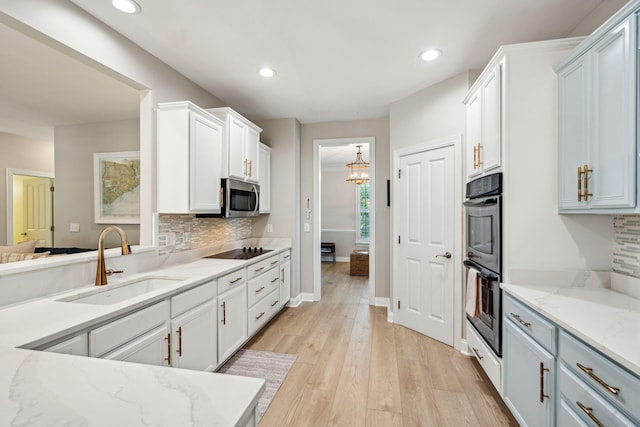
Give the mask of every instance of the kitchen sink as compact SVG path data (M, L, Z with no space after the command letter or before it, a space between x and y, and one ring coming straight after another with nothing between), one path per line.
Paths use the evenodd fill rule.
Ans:
M76 295L58 300L56 301L100 305L111 305L143 294L170 286L187 279L183 278L155 276L138 279L130 282L112 285L107 285L101 288L80 295Z

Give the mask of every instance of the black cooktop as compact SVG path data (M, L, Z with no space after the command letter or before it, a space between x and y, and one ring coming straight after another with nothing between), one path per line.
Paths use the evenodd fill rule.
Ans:
M229 259L236 259L243 260L250 259L257 256L273 251L272 249L266 249L254 247L255 248L248 247L244 247L241 249L236 249L216 254L210 255L203 258Z

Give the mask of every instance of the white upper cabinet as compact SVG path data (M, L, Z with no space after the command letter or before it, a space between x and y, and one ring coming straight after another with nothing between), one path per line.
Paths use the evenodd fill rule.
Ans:
M561 212L610 213L637 212L636 139L636 41L637 25L636 16L632 14L621 20L616 14L613 25L605 25L576 48L570 56L557 67L559 96L558 123L559 140L558 157L558 207Z
M158 213L221 213L221 147L223 124L221 120L191 103L186 101L180 102L159 104L157 116L157 195Z
M473 178L486 172L493 171L501 166L501 110L501 74L502 64L498 63L493 67L484 73L465 100L467 108L467 116L466 163L467 179Z
M232 109L227 107L207 109L207 111L221 119L224 123L222 142L222 154L223 158L222 167L222 178L233 178L254 183L259 183L259 162L258 158L259 136L262 129L257 126Z
M260 142L259 151L259 180L260 190L259 209L260 213L270 213L271 209L271 148Z

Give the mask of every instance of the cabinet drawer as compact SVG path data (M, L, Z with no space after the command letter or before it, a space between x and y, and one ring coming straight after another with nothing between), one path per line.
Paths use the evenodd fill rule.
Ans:
M556 338L557 332L556 326L549 322L529 308L515 300L513 297L505 293L504 304L504 317L510 320L523 331L534 339L548 351L555 355L557 354Z
M640 421L640 379L631 373L599 354L589 346L563 331L560 336L559 344L560 360L569 368L583 381L596 390L612 403L621 407ZM608 386L618 389L617 393L612 393L616 390L609 390Z
M214 280L177 295L171 298L171 319L197 306L215 298L217 294L217 282Z
M473 353L487 375L498 392L501 393L502 371L502 365L490 348L485 343L472 325L467 322L467 339L469 348Z
M561 399L560 404L558 407L557 425L564 427L589 427L573 410L572 406L576 406L575 404L573 405L565 399Z
M163 324L169 319L170 309L168 300L156 304L129 315L100 327L89 332L89 355L92 357L100 357L105 353L137 337L150 330Z
M249 280L248 285L248 306L250 307L259 301L264 297L275 289L279 289L280 279L279 268L272 268L265 273L253 279Z
M251 265L247 267L248 273L248 278L250 279L264 273L268 270L278 265L279 263L279 258L277 255L268 258L264 260Z
M569 406L584 420L591 420L597 425L598 422L608 427L613 426L638 426L633 422L607 402L589 386L572 373L567 366L561 363L558 381L558 387L563 398L567 401Z
M280 309L279 293L277 290L272 292L265 297L251 308L248 310L248 332L249 336L253 335L260 328Z
M243 269L237 270L233 272L221 277L217 279L218 285L218 295L228 290L245 282L247 278L247 271L244 267Z
M279 254L279 259L280 263L284 263L285 262L290 261L291 257L291 251L289 250Z

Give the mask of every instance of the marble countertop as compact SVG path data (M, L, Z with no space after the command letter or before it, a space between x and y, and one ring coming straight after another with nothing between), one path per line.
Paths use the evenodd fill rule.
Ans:
M547 287L543 286L526 286L501 283L501 287L506 292L593 347L640 377L640 300L619 292L606 288Z
M76 426L233 426L246 422L264 389L264 380L212 373L28 350L66 336L92 327L110 319L162 300L235 270L278 254L290 247L278 247L272 252L247 260L199 259L121 278L109 278L110 286L148 276L180 277L184 279L166 287L110 305L97 305L58 301L62 299L95 291L95 286L89 285L0 309L0 358L2 365L0 372L0 425L51 426L55 425Z
M264 389L264 380L260 379L177 369L59 354L7 348L1 348L0 355L3 364L0 373L0 426L13 426L47 427L56 426L125 426L129 427L146 426L170 427L181 426L235 426L246 422Z

